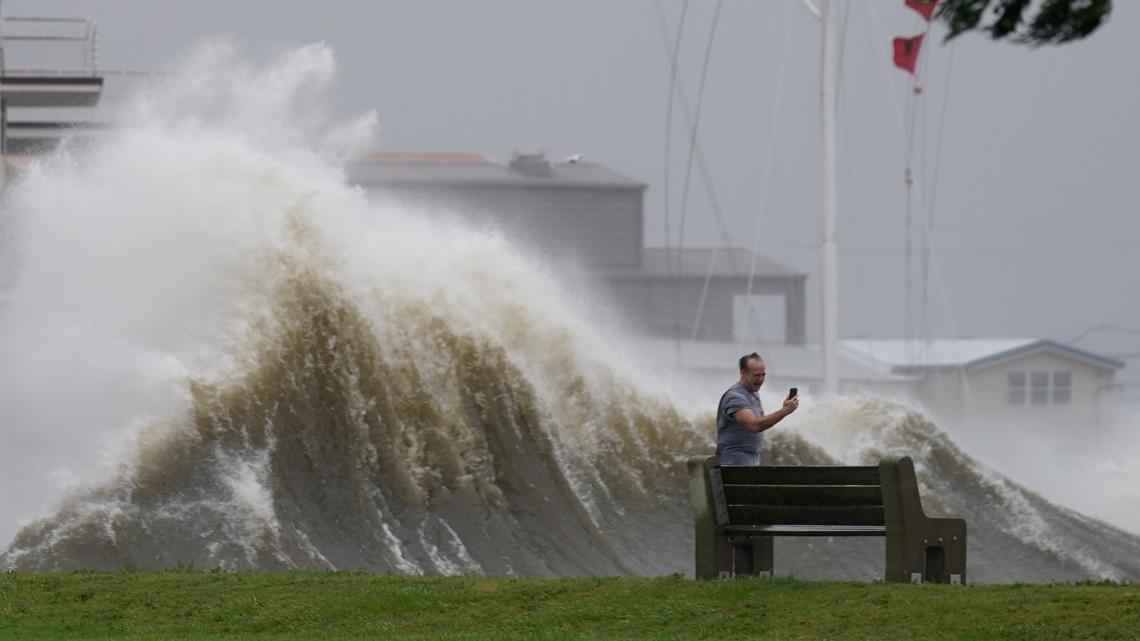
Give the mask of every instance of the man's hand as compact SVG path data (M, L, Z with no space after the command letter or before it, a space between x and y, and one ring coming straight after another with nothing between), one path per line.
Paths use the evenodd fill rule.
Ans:
M783 409L785 414L789 414L793 412L798 408L799 400L799 396L795 396L784 399L786 400L783 403Z

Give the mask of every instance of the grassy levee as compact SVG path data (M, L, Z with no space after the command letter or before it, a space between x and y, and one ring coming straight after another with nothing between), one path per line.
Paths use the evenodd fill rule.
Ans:
M1084 584L953 586L806 582L788 579L697 582L679 577L534 579L465 577L431 578L376 576L359 573L165 571L161 572L0 573L0 639L323 639L673 639L1025 639L1140 639L1140 585Z

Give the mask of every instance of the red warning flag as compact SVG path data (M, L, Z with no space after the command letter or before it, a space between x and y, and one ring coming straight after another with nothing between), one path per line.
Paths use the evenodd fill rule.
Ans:
M927 21L931 20L934 11L937 4L937 0L905 0L905 5L921 14Z
M924 37L924 33L910 38L897 38L893 39L893 48L894 52L893 56L894 64L900 68L914 75L919 52Z

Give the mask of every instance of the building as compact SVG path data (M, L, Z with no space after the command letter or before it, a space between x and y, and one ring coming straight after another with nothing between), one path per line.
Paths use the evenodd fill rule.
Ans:
M72 120L67 116L77 108L88 108L97 105L103 93L104 80L98 68L98 32L94 22L85 19L64 18L6 17L0 20L0 144L0 154L36 154L49 149L75 128L86 125Z
M347 167L349 181L388 198L406 201L424 209L458 214L476 225L494 227L508 233L523 245L543 247L543 254L564 260L571 259L592 270L636 269L642 258L642 213L645 185L599 165L572 161L551 163L539 152L520 153L508 164L497 163L478 153L374 153L362 157Z
M490 225L507 233L524 246L541 246L543 255L573 262L589 274L630 321L646 335L728 341L740 334L737 307L755 305L758 298L783 307L783 326L776 339L795 345L805 344L805 275L741 248L672 250L643 247L645 184L577 156L551 163L541 151L519 151L508 163L498 163L478 153L382 153L366 155L348 166L349 180L385 197L406 201L430 210L457 212L476 225Z
M927 341L870 340L842 341L842 350L847 357L884 373L912 378L910 394L939 418L960 425L1012 425L1048 429L1063 429L1104 422L1116 395L1115 372L1126 366L1123 362L1046 339L985 340L981 339L938 339Z

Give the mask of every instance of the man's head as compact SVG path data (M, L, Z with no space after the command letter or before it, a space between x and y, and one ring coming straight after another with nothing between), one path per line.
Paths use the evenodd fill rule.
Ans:
M741 357L739 361L740 375L740 384L754 393L758 391L764 382L766 371L764 362L760 356L755 352Z

